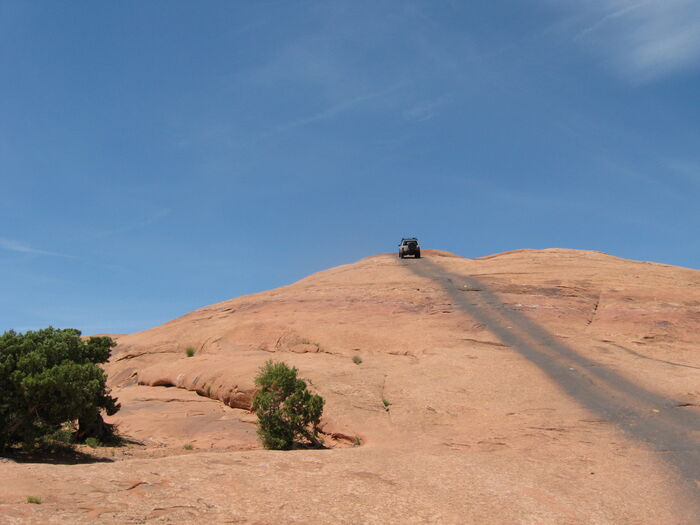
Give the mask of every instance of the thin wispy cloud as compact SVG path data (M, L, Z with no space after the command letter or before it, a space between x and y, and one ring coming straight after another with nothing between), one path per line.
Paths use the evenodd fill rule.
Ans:
M0 249L7 251L18 253L67 258L76 258L75 256L71 255L54 252L35 248L23 242L6 238L0 238Z
M551 3L559 8L563 5L575 21L573 25L573 40L590 47L611 63L618 73L636 82L646 82L674 73L698 68L700 64L700 3L696 0L665 0L661 1L619 0L592 0L584 2L570 0L565 3Z
M403 113L404 119L408 121L417 122L421 122L429 120L437 116L439 108L451 102L452 100L450 96L445 95L434 99L425 101L415 105Z
M170 209L161 209L156 211L150 216L143 220L125 225L114 229L104 230L94 234L94 238L98 239L135 231L148 226L165 217L170 213Z
M675 159L666 161L665 164L666 168L673 174L681 177L685 180L694 184L700 184L700 161L679 160Z
M331 119L367 101L385 96L396 90L399 86L394 87L384 90L359 96L334 105L322 111L312 115L279 125L274 130L274 132L282 132L308 125L309 124Z
M360 95L335 104L319 112L294 120L280 124L258 136L253 142L257 142L275 135L286 132L316 123L332 119L343 113L350 111L373 99L382 98L396 91L401 88L402 84L398 84L386 89Z
M576 40L580 39L593 32L603 27L605 24L623 16L643 6L646 2L635 4L623 7L612 12L604 16L603 17L584 29L573 38Z

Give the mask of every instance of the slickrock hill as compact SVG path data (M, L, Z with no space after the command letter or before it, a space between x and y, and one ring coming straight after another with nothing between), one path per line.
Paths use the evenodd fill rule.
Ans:
M319 273L285 287L208 306L145 332L120 336L107 370L112 388L124 407L113 419L124 434L143 444L103 451L106 462L68 465L1 463L0 521L71 522L137 522L166 521L268 524L285 523L700 523L700 271L622 259L595 252L554 249L513 251L479 259L465 259L446 252L426 249L423 260L397 259L395 255L379 255ZM322 426L330 450L261 451L255 435L255 418L249 411L256 371L268 358L292 364L327 401ZM29 495L42 497L42 505L24 504Z

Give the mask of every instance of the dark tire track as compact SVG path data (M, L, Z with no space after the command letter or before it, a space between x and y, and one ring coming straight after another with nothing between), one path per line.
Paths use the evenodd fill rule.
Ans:
M586 327L589 327L593 322L598 311L600 304L602 296L602 292L601 291L598 295L594 305L591 312L589 320L587 322Z
M638 358L652 361L672 366L695 369L700 369L700 367L656 358L645 355L625 347L609 341L600 341L608 345L623 351Z

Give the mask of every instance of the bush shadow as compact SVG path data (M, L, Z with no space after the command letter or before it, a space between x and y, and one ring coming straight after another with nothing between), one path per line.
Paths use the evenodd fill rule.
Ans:
M60 446L52 450L44 449L40 449L28 452L18 447L8 449L1 453L0 457L8 459L17 463L40 463L45 464L68 465L100 463L109 463L114 462L114 459L96 456L82 451L69 446Z

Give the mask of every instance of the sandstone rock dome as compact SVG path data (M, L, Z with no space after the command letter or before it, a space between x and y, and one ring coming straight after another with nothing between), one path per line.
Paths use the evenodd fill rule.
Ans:
M691 523L700 518L700 271L622 259L596 252L554 249L513 251L473 260L436 250L425 250L421 260L399 259L387 253L318 273L288 286L211 305L144 332L120 336L107 369L112 389L124 407L114 418L123 433L144 444L134 457L116 455L113 462L85 465L35 465L29 482L25 464L2 465L13 486L1 500L10 516L21 517L12 500L38 484L58 487L42 506L20 507L33 518L84 520L153 520L273 523ZM330 450L278 452L260 450L249 410L256 370L269 358L292 364L327 401L322 427ZM191 443L196 451L183 453L182 445Z

